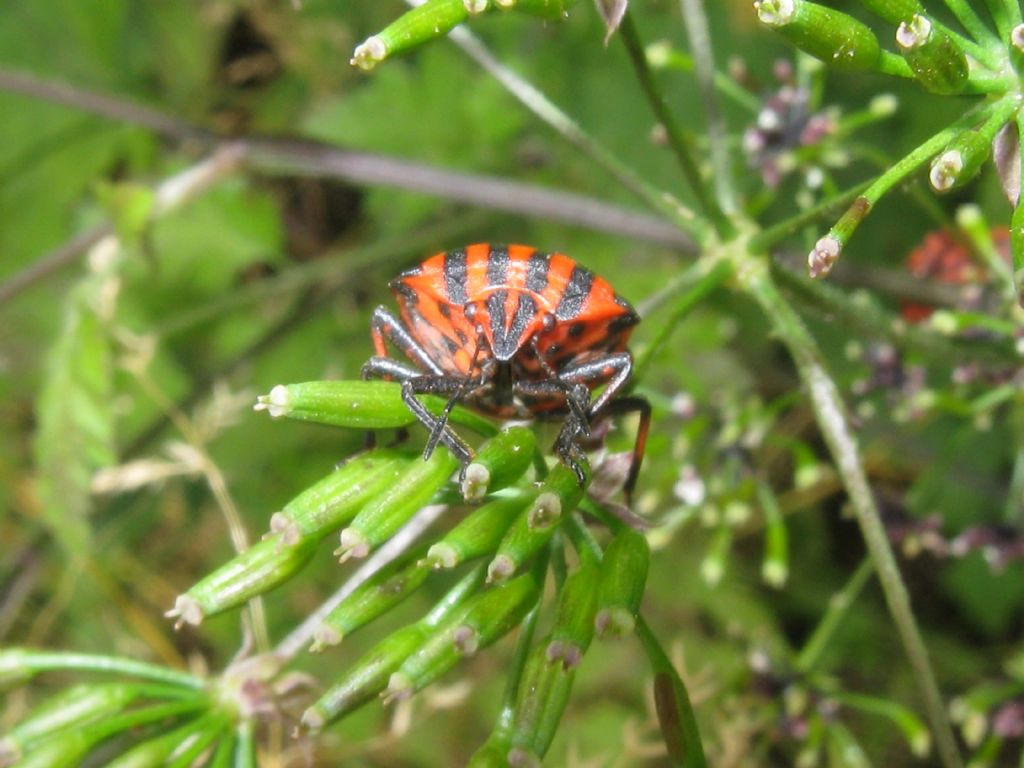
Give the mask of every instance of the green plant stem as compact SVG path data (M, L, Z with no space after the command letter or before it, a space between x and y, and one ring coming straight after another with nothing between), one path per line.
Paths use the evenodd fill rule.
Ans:
M1012 344L996 341L984 344L979 340L961 342L919 326L911 325L883 309L876 302L855 300L847 289L843 289L828 281L813 280L779 263L772 263L772 275L785 290L800 301L804 306L825 316L852 332L857 331L868 337L882 337L903 350L917 352L942 363L957 360L971 360L985 363L1010 364L1017 357Z
M0 651L0 678L5 672L8 661L17 662L10 668L19 674L33 674L62 670L71 670L80 672L113 673L151 680L194 689L202 689L206 684L205 680L187 673L156 665L116 656L63 652L37 651L32 649L10 648Z
M830 598L826 612L797 657L794 665L796 670L804 675L810 675L816 671L836 632L874 571L871 558L867 557L863 560L843 587Z
M878 63L878 71L884 74L909 79L914 79L914 74L905 60L899 55L886 50L882 50Z
M636 357L634 365L634 379L642 382L647 369L654 357L667 342L680 323L698 303L729 279L734 268L730 262L723 260L712 262L701 260L692 265L674 279L672 285L645 303L641 316L647 316L653 306L666 300L668 295L680 294L674 302L671 314L658 325L657 333Z
M719 206L726 215L735 215L737 208L735 182L729 149L727 128L721 114L716 91L714 57L712 42L703 0L680 0L680 6L694 62L696 81L703 105L706 125L706 133L709 143L713 185Z
M1019 18L1019 9L1015 11L1011 10L1011 6L1016 4L1017 0L984 0L994 21L999 35L1002 41L1008 41L1014 24L1012 20L1015 16Z
M505 740L511 729L516 710L515 706L521 681L532 647L544 600L538 600L521 624L514 654L510 662L501 708L495 724L493 737ZM546 566L549 554L545 554L537 561ZM542 567L539 574L543 575L544 570ZM550 553L550 547L544 551Z
M281 640L273 650L274 656L283 662L289 661L310 644L316 632L328 614L361 585L377 572L409 550L418 537L448 509L446 505L432 504L423 508L393 536L370 556L344 583L300 624Z
M859 225L884 195L944 148L955 137L965 129L979 122L1002 118L1007 120L1019 106L1019 96L1013 94L994 102L980 105L934 135L898 161L868 186L856 202L862 204L862 213L857 216L843 216L828 232L842 247L848 242Z
M257 768L257 754L254 736L254 729L252 720L244 719L239 722L236 731L237 738L235 750L234 768Z
M672 196L648 183L589 134L534 86L497 60L474 35L464 28L456 28L448 35L461 49L490 74L512 95L546 124L606 170L624 186L635 194L653 209L661 213L683 231L701 243L707 242L709 233L705 223L692 211ZM405 0L410 5L417 5L413 0Z
M678 713L679 718L678 722L684 757L678 764L686 768L706 768L707 764L695 714L685 685L644 617L640 614L637 618L635 631L648 657L649 662L655 675L664 675L668 677L674 690L676 702L680 705L681 709Z
M665 675L671 683L677 704L682 708L678 713L678 732L674 735L684 751L682 759L673 763L688 768L706 768L707 764L699 729L686 686L655 635L643 616L639 614L635 631L647 656L655 677ZM566 524L573 537L574 545L587 549L596 560L600 561L602 554L601 548L578 514L570 517ZM614 529L622 526L620 522Z
M752 236L749 241L750 252L755 253L766 251L807 226L829 215L833 215L843 206L847 205L869 186L871 182L863 182L831 198L803 211L792 217L770 227L761 230Z
M1000 40L978 15L970 4L964 0L943 0L946 6L956 18L962 27L979 42L983 42L988 45L995 46L1001 45Z
M701 210L709 219L720 237L727 238L734 234L735 228L714 198L710 195L694 158L694 148L690 139L683 133L658 86L648 63L645 51L631 14L627 11L617 32L624 43L641 88L655 115L664 128L668 142Z
M935 738L939 755L945 768L960 768L962 763L937 682L901 576L860 458L857 443L844 412L844 404L834 382L827 372L813 337L789 304L782 298L770 276L767 264L750 264L736 272L743 287L757 302L771 321L775 333L789 349L811 401L816 420L842 479L883 590L888 608L903 644Z

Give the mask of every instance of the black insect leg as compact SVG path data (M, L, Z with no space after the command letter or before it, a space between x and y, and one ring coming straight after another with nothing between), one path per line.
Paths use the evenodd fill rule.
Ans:
M609 417L631 413L639 413L639 422L630 467L623 488L627 506L631 506L632 496L644 456L646 442L651 420L651 405L645 398L637 396L621 397L609 403L601 415L603 417Z
M424 459L430 459L438 441L446 446L461 463L464 469L472 461L474 454L469 445L456 434L446 422L437 418L416 398L416 394L451 394L461 388L462 381L452 377L419 376L402 382L402 398L404 403L422 424L430 431L431 435L424 452Z
M362 367L362 379L380 378L402 382L402 400L412 413L432 433L423 456L428 459L439 441L448 447L464 466L472 460L473 452L465 442L447 426L446 421L439 421L415 397L416 393L450 394L459 390L463 384L461 379L447 376L411 335L400 320L387 311L384 307L378 307L373 313L371 327L376 355ZM387 358L388 341L422 369L418 370L403 363Z
M411 335L401 320L395 317L384 306L379 306L374 312L371 319L371 330L376 356L371 361L379 359L388 359L386 341L390 343L408 357L420 371L440 376L445 373L425 350ZM366 365L363 378L367 378L366 373Z
M631 355L627 352L616 352L592 359L582 363L568 365L559 372L559 378L567 382L584 384L589 389L593 389L607 380L607 385L600 395L589 406L588 415L591 421L618 395L631 376L633 364Z
M650 407L646 400L636 397L615 399L631 377L633 361L629 352L617 352L565 367L559 373L557 379L560 387L570 386L567 396L570 413L556 441L556 449L563 461L575 470L582 484L583 480L577 459L582 453L578 441L589 433L591 424L598 419L622 413L638 412L641 419L630 468L624 488L626 499L630 501L642 460L650 421ZM594 402L589 402L589 391L604 382L608 383ZM585 405L585 417L577 416L579 408L573 408L574 399L576 406ZM586 399L580 399L579 391L586 393Z
M569 412L553 448L565 465L573 470L581 486L585 483L586 479L581 463L583 453L579 446L580 439L589 435L589 419L587 415L589 407L590 396L586 386L581 383L567 382L556 377L537 381L518 381L513 383L513 390L516 395L525 399L537 401L556 399L564 399Z

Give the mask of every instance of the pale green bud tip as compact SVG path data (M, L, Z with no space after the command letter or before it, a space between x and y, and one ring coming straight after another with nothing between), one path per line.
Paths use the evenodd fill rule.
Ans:
M776 27L784 26L792 22L796 14L796 0L757 0L754 4L759 20L766 25Z
M276 385L268 395L262 395L257 398L257 402L254 406L254 410L259 411L266 410L271 418L280 418L287 415L291 410L289 394L288 388L283 385Z
M903 50L911 50L923 46L930 38L932 30L932 24L927 18L916 13L909 22L901 22L896 32L896 42Z
M961 729L964 740L970 747L977 747L983 740L989 726L988 719L984 713L973 709L964 720Z
M444 542L440 542L430 547L424 559L430 566L436 569L450 569L459 564L460 558L457 552L451 545Z
M1021 24L1014 27L1010 35L1010 41L1014 48L1020 51L1024 52L1024 24Z
M340 534L340 546L335 550L333 554L339 557L339 562L343 563L351 558L359 559L364 558L370 553L370 546L365 537L361 532L352 528L344 528Z
M471 463L467 468L463 477L461 487L462 495L467 502L477 501L481 499L486 495L491 479L491 473L484 465L477 463Z
M622 607L603 609L595 615L595 629L598 637L613 636L624 636L632 633L635 628L635 617Z
M385 704L391 704L411 698L414 692L414 688L412 682L408 676L400 672L395 672L390 676L386 690L380 694Z
M469 14L474 15L484 12L489 7L489 0L463 0L463 4L466 10Z
M874 97L869 104L869 111L874 115L878 117L887 117L893 114L897 111L899 104L898 98L894 94L884 93Z
M301 718L301 726L307 730L313 732L319 731L325 724L325 719L322 714L312 707L306 709Z
M649 65L654 68L661 68L666 67L671 57L672 49L670 43L666 41L660 41L648 45L645 50L645 55Z
M488 566L487 579L487 583L492 583L505 580L511 576L515 571L516 565L512 558L507 555L502 554L495 557Z
M751 518L751 508L748 504L738 501L731 501L726 506L724 512L724 517L727 523L731 525L741 525Z
M529 527L534 529L548 527L558 520L561 515L561 501L558 495L552 492L544 492L537 497L532 506L528 516Z
M720 583L724 575L725 568L723 563L717 558L708 558L703 561L700 567L700 574L704 581L710 586L715 586Z
M930 753L931 747L931 741L930 734L924 730L918 730L910 740L910 747L914 755L920 758L924 758Z
M818 240L808 257L808 264L811 278L817 278L827 274L838 259L842 251L842 245L837 238L830 234Z
M324 648L340 644L344 637L343 633L335 628L328 625L321 625L313 634L314 641L309 648L310 652L317 653L321 652Z
M480 635L473 627L464 624L459 626L454 630L452 635L453 645L459 653L465 656L470 656L476 653L480 645Z
M933 161L929 174L929 180L933 188L940 193L950 190L956 183L958 178L964 167L963 153L958 150L954 149L944 152Z
M966 204L959 207L955 214L956 223L963 228L968 228L982 223L984 219L982 212L979 206L975 204Z
M564 671L568 671L579 666L583 657L583 653L579 646L573 643L557 640L550 643L546 649L545 656L549 664L560 662Z
M952 335L956 333L960 327L956 317L951 312L944 310L938 310L933 313L929 319L929 323L936 332L946 335Z
M508 10L512 8L516 5L517 0L494 0L497 7L504 10Z
M350 64L364 71L370 71L380 62L386 58L388 53L387 46L383 39L377 36L372 36L356 48L350 61Z
M174 626L178 630L185 624L197 626L201 623L204 617L204 613L198 602L191 596L184 594L177 597L173 608L165 613L165 617L176 619Z
M818 483L824 476L823 468L818 463L808 463L798 467L794 474L794 486L800 489L805 489Z
M763 562L761 575L764 581L770 586L776 588L780 588L784 586L788 578L788 569L785 563L776 559L768 559Z

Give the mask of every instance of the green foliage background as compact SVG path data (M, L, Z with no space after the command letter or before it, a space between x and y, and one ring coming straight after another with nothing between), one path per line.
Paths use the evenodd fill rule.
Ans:
M479 240L527 243L572 254L641 305L687 264L673 249L549 221L532 220L386 187L241 170L167 215L152 216L152 186L196 161L198 148L116 121L0 90L0 283L87 228L111 220L125 245L111 263L90 269L79 258L0 308L0 645L37 645L223 668L239 647L239 621L233 613L176 635L161 617L177 595L233 553L223 518L203 476L190 471L119 493L91 493L96 470L144 458L173 463L183 414L227 483L251 537L265 531L271 512L362 445L362 434L260 419L248 409L255 396L282 382L355 377L371 351L367 320L393 275L429 253ZM145 105L223 133L299 136L458 170L513 178L639 208L631 193L535 119L452 45L436 43L365 76L347 65L352 47L403 11L402 2L163 2L34 0L0 8L0 69L25 71ZM694 464L707 480L724 475L725 433L764 424L769 433L752 458L782 495L793 486L786 440L804 444L823 467L828 461L791 364L753 305L719 290L682 323L639 385L655 404L655 421L638 496L640 513L676 523L658 535L644 611L688 677L706 738L726 765L786 765L800 745L777 736L778 702L754 689L748 655L761 648L781 664L803 643L865 553L838 484L820 483L810 502L787 510L790 577L782 590L763 584L761 517L736 528L723 581L712 586L700 574L717 529L683 517L673 490L682 464ZM511 16L483 19L474 27L502 60L530 80L640 175L687 198L617 40L604 48L599 18L582 4L562 25ZM972 523L1001 521L1020 425L1019 406L974 419L939 410L910 423L893 420L884 393L874 396L879 415L863 420L862 443L872 481L916 517L939 514L950 536ZM1001 679L1020 638L1024 584L1020 563L996 573L976 554L961 561L900 561L944 691L949 698L986 679ZM327 732L315 745L318 765L448 765L465 759L487 735L496 713L507 641L413 704L411 720L374 706ZM658 765L648 672L635 643L597 643L586 660L550 764ZM854 262L844 281L885 283L924 234L966 200L979 201L993 222L1005 222L1009 209L989 171L963 194L921 206L917 189L873 214L844 258ZM863 594L830 644L823 664L838 686L919 707L900 644L873 585ZM959 109L907 85L895 118L857 134L856 140L890 163ZM737 55L759 74L791 49L756 26L748 2L708 3L719 62ZM272 638L288 632L345 576L325 550L299 578L266 600ZM847 711L843 718L878 766L911 760L900 732L880 718ZM809 313L811 325L845 391L865 370L847 355L851 329ZM826 102L852 111L894 84L877 76L829 75ZM318 657L300 656L300 665L324 685L384 631L377 627ZM645 37L685 47L675 2L633 3ZM701 131L692 78L672 71L661 76L669 100L689 131ZM761 216L766 225L793 211L796 182L789 181ZM857 160L834 174L842 188L874 174L871 163ZM0 731L22 714L37 692L7 696ZM647 317L634 338L642 349L669 314L664 308ZM927 359L929 381L946 388L952 361ZM729 104L725 117L737 142L751 116ZM696 403L692 420L672 413L672 398L686 391ZM438 596L429 590L397 613L410 618ZM743 173L748 195L760 191L759 175ZM797 237L783 256L805 253L809 243ZM882 290L879 300L898 312L899 297Z

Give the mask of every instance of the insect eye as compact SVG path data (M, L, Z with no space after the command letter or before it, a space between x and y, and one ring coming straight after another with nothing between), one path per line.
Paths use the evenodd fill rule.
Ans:
M547 313L543 315L542 326L542 330L545 332L549 332L554 329L556 322L556 318L552 313Z

